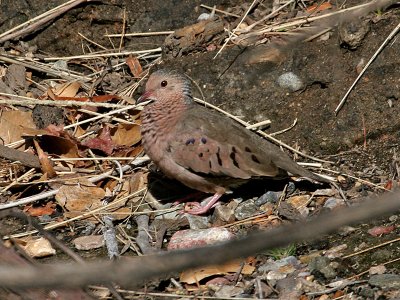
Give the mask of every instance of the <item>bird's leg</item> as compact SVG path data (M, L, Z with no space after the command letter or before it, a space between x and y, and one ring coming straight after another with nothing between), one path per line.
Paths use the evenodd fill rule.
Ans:
M199 203L195 202L190 202L186 203L184 210L184 212L194 215L198 215L203 214L207 212L213 207L214 207L217 202L222 195L222 194L217 193L210 197L207 198L203 201L208 201L208 202L205 206L201 206ZM194 206L196 208L190 208Z
M198 191L194 191L194 192L182 198L180 198L174 201L172 205L175 206L180 204L189 200L197 199L201 198L202 195L204 195L204 193Z

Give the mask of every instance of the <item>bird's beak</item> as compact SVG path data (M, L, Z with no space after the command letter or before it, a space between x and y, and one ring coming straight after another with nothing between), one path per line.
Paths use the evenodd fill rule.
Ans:
M152 93L151 91L147 91L145 92L140 96L136 102L136 104L140 104L147 101L151 101L152 99L151 100Z

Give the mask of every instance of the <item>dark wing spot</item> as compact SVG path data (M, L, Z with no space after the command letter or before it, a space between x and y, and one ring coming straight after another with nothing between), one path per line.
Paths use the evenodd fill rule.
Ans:
M203 157L203 153L202 152L197 155L201 158Z
M239 165L237 161L236 160L236 156L235 152L231 152L230 154L230 158L231 158L233 163L235 167L239 168Z
M237 153L236 149L233 145L232 147L232 151L233 153Z
M246 146L245 149L246 152L252 152L250 148Z
M207 139L203 137L202 136L201 141L204 145L205 144L207 143Z
M210 159L209 164L209 168L212 169L212 163Z
M217 154L216 152L218 163L221 167L222 165L222 160L220 156L220 147L218 147Z
M190 145L195 143L195 139L193 138L188 139L185 143L186 145Z
M251 159L255 162L259 164L260 164L260 162L257 157L253 154L252 156L251 154Z

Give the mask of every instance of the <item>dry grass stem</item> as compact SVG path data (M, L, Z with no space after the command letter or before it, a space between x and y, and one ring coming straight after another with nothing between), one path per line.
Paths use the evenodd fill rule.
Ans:
M347 92L338 105L335 110L335 115L337 115L340 110L343 106L346 101L347 98L355 86L375 59L381 52L386 46L393 37L399 32L400 28L400 22L391 32L385 40L370 59L364 67L351 86Z
M71 56L59 57L49 57L42 59L45 61L69 60L76 59L86 59L103 58L110 57L127 56L137 54L144 54L157 53L162 51L161 47L157 48L155 48L146 50L128 51L121 52L103 53L92 54L82 55Z
M164 35L168 35L174 33L174 31L160 31L156 32L138 32L134 33L116 34L106 34L103 36L108 37L119 37L123 36L128 37L138 37L153 36Z
M108 103L98 102L81 101L69 100L44 100L33 98L11 94L4 93L0 92L0 96L9 97L13 99L0 99L0 104L19 105L41 105L58 106L62 107L69 106L76 106L80 107L85 106L95 107L114 108L124 108L127 106L125 105Z

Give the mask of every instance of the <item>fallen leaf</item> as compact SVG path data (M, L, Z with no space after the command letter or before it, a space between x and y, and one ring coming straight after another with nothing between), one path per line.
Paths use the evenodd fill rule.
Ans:
M72 139L59 136L47 135L42 135L39 140L41 148L49 154L53 154L61 157L68 158L75 158L80 157L79 154L78 146L76 141Z
M128 56L130 57L126 58L126 63L134 77L140 77L140 76L143 71L142 67L138 59L139 58L137 58L130 55Z
M103 200L105 196L105 191L101 188L97 187L86 179L81 179L77 182L70 182L67 184L63 185L55 196L57 203L70 213L66 213L69 217L73 217L97 208L101 207L103 204Z
M62 97L75 97L81 85L79 82L75 81L76 82L69 82L61 84L56 85L56 87L51 90L53 91L55 96Z
M22 136L26 134L30 130L36 130L36 127L33 121L31 112L25 112L17 110L13 110L7 111L4 110L0 112L0 136L2 140L1 142L6 145L23 139Z
M48 202L43 206L34 206L31 204L24 207L23 211L29 215L32 216L36 217L46 215L51 215L55 212L56 204L53 202Z
M389 226L377 226L369 230L368 231L369 234L373 236L379 236L385 234L391 233L395 228L395 226L393 225Z
M211 276L231 273L235 273L241 270L241 274L249 275L254 272L255 268L247 263L244 264L242 269L243 260L236 260L219 266L210 266L202 268L195 269L182 272L180 276L180 281L186 283L191 284L196 283L203 279Z
M140 127L139 125L135 124L118 124L118 126L111 129L110 131L112 140L113 140L114 144L122 146L132 146L139 142L141 140Z
M308 7L306 11L309 13L313 13L326 10L332 8L332 4L328 2L325 2L320 5L316 4Z
M43 151L38 142L35 138L33 141L37 152L42 171L42 172L47 174L48 178L54 178L56 175L56 173L50 160L47 154Z

